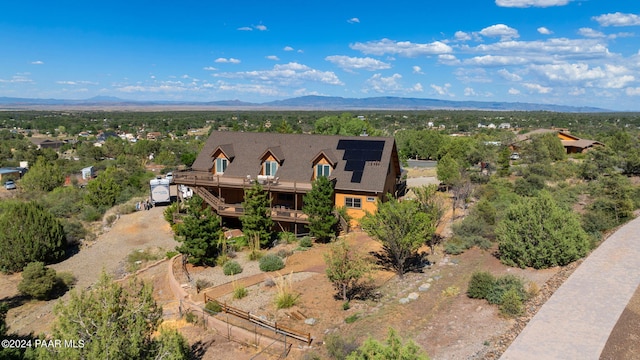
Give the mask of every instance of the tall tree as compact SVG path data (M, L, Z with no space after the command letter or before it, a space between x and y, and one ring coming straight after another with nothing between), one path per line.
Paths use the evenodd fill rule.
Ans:
M257 181L250 188L245 190L243 206L244 212L240 219L243 227L243 232L249 236L254 236L258 235L260 238L260 243L263 247L268 246L272 235L273 222L270 216L270 200L269 195Z
M324 254L324 259L327 266L326 271L327 278L333 283L343 301L348 301L353 294L353 290L357 288L361 279L369 273L371 269L371 264L365 259L363 255L355 251L346 241L342 240L334 243L330 246L329 252Z
M181 253L188 255L188 261L193 264L198 264L214 265L219 252L218 243L221 234L220 221L219 217L213 213L210 207L204 206L203 201L199 196L194 195L187 203L187 214L183 219L182 223L176 224L175 228L176 240L183 243L175 249Z
M36 350L34 358L39 359L162 359L188 359L187 355L189 351L186 343L179 334L160 332L160 336L156 338L152 335L157 331L162 320L162 309L154 300L151 285L134 280L123 286L115 282L105 272L92 290L72 291L70 300L66 303L58 302L53 309L57 317L52 333L54 339L74 340L77 346L41 347Z
M20 184L24 190L34 192L48 192L63 184L64 182L64 175L60 167L54 162L46 161L44 157L39 157L36 162L23 177Z
M498 174L499 176L504 177L509 176L511 172L510 167L510 152L508 147L504 147L500 152L499 154L498 165L499 165Z
M308 215L310 234L321 240L325 240L330 238L335 234L336 230L337 218L333 213L334 207L334 183L327 178L323 176L316 179L312 184L312 190L303 197L303 212Z
M122 190L122 181L119 181L119 171L115 166L111 166L101 173L94 179L87 184L87 191L86 198L87 202L94 206L101 208L107 208L115 205Z
M3 205L3 210L0 214L0 258L0 271L7 272L14 272L21 271L24 266L33 261L41 261L49 263L59 260L64 256L66 243L64 230L62 225L50 212L33 202L8 202Z
M402 278L407 269L407 261L416 254L418 250L434 233L436 220L433 216L422 211L418 202L414 201L400 201L390 197L386 203L378 202L378 211L374 214L369 213L361 219L361 226L368 234L383 245L383 249L397 275Z
M461 178L461 174L460 171L461 167L458 162L455 158L448 154L447 154L438 161L437 166L437 178L448 187L455 185Z

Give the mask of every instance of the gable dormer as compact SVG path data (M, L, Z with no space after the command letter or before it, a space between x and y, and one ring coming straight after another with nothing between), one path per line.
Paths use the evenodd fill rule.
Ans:
M260 157L261 163L261 175L274 177L276 175L278 168L283 165L284 159L284 155L279 145L274 147L270 147L266 149Z
M213 160L213 165L211 170L212 174L223 175L230 162L232 162L235 155L232 144L224 144L219 146L212 152L211 156Z
M312 179L314 180L320 177L329 177L336 166L338 161L334 153L329 149L324 149L317 153L312 160L313 172Z

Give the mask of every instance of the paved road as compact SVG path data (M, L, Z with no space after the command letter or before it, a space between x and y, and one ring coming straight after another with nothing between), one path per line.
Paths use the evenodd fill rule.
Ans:
M506 360L535 359L581 359L598 359L614 326L640 283L640 217L627 224L612 235L591 254L543 306L502 356Z

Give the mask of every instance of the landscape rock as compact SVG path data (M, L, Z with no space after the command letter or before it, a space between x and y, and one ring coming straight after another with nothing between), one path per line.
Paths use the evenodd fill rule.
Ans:
M317 320L314 318L308 318L306 319L305 319L304 323L308 325L312 325L312 326L316 324Z
M430 289L431 285L430 283L425 283L421 285L420 286L418 290L422 292L426 291Z
M419 298L419 294L415 292L410 293L407 297L410 300L417 300Z
M399 301L400 304L406 304L410 302L410 299L408 298L401 298Z

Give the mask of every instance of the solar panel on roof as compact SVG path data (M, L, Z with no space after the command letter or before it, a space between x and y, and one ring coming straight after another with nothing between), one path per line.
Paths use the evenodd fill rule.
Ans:
M337 148L339 150L344 150L343 160L346 160L345 171L351 171L352 175L351 182L360 183L362 179L364 168L367 162L372 161L381 161L385 142L380 140L339 140Z

